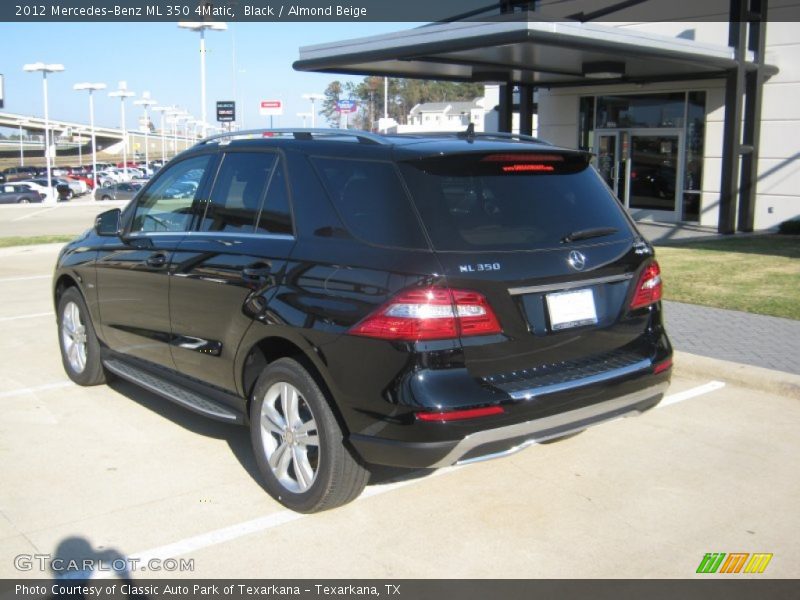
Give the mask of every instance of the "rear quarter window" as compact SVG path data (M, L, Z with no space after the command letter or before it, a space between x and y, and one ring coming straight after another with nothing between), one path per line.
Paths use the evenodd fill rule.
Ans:
M328 194L344 225L353 236L373 245L414 249L423 249L428 247L418 219L413 209L394 164L390 162L319 157L312 157L311 161L319 175Z

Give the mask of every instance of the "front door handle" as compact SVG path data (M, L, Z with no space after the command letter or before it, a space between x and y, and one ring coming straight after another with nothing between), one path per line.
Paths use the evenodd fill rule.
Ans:
M271 275L271 265L262 262L258 262L247 266L248 267L243 268L241 275L243 279L250 281L265 279Z
M157 268L161 267L165 265L167 261L167 257L165 253L160 252L154 254L150 256L146 259L146 264L151 267Z

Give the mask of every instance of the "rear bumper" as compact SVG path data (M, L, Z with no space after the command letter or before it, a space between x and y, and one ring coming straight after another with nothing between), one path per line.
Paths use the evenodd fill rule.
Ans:
M555 414L499 427L473 432L456 441L410 442L391 440L356 434L350 437L351 443L364 460L371 463L413 468L437 468L480 461L512 454L531 445L574 433L603 422L623 417L638 415L658 404L669 386L669 381L663 378L651 385L613 398Z

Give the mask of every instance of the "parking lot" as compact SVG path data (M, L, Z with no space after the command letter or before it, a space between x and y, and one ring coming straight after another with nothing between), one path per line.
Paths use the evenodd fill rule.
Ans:
M0 341L0 482L0 577L52 577L37 566L20 572L18 555L50 554L60 558L124 556L137 559L193 558L192 572L133 572L133 578L163 576L296 578L527 577L692 577L707 552L766 552L775 555L762 577L797 577L800 562L798 465L800 406L798 399L742 388L706 377L683 375L678 364L669 395L663 405L640 418L617 420L561 442L534 447L506 459L426 473L379 470L361 498L337 510L305 517L283 509L258 486L246 430L206 420L125 382L85 389L71 384L61 369L50 290L50 275L58 250L59 245L0 248L0 320L6 332ZM51 210L90 221L94 204L82 209L76 205ZM15 223L36 222L49 213L42 214Z

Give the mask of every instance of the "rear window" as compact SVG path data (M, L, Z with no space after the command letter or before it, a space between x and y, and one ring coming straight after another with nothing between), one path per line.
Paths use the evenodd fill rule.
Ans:
M514 251L563 246L563 237L577 231L599 228L616 229L615 233L591 241L609 241L629 237L632 232L617 200L611 195L582 155L528 154L461 155L402 163L401 168L435 249L442 251Z
M393 163L382 161L359 160L315 157L312 161L320 175L338 213L350 233L361 240L375 245L416 249L428 247L415 214Z

